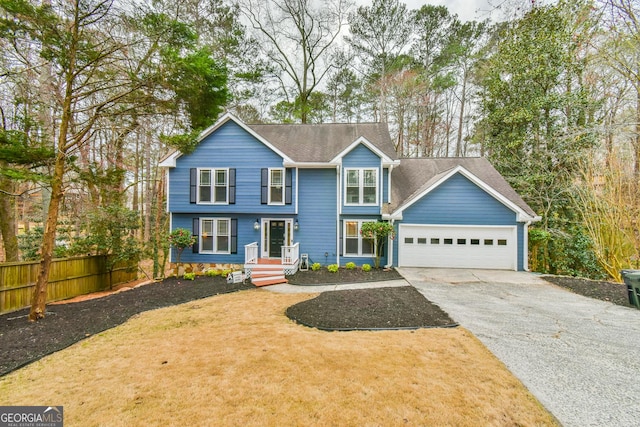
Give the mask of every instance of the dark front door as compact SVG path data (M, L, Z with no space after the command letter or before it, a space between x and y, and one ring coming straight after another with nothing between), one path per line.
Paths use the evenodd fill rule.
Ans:
M280 258L281 256L281 249L284 244L285 236L285 221L269 221L269 230L270 234L269 243L269 257Z

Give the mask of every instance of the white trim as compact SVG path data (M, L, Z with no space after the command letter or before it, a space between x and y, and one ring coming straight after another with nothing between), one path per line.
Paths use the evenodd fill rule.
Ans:
M299 170L296 166L296 168L294 168L295 172L295 204L294 211L296 215L299 213L299 207L298 203L299 197Z
M344 192L345 198L347 193L347 182L348 172L353 170L358 171L358 179L359 203L351 203L344 199L344 206L348 207L369 206L379 206L380 188L380 176L379 169L375 167L343 167L344 177ZM372 203L364 203L364 171L374 171L376 175L375 180L377 188L375 194L377 199Z
M340 217L342 213L342 187L341 183L342 169L340 165L336 165L336 187L337 185L336 194L337 194L336 201L336 246L335 250L336 258L336 264L340 266L340 259L341 255L340 250Z
M343 240L342 245L343 249L342 254L343 257L354 258L368 258L375 257L377 241L374 238L374 246L372 254L363 254L362 251L363 250L362 246L363 240L364 240L360 231L363 223L368 222L376 222L376 219L358 219L350 218L348 219L343 219L343 225L342 223L343 233ZM347 253L347 244L346 246L347 235L346 231L347 222L357 222L357 230L356 232L358 240L358 253L356 254ZM355 238L352 235L351 239Z
M173 230L173 212L169 212L169 232L171 233ZM173 252L173 250L171 250L171 246L170 245L169 256L169 263L173 262L172 258Z
M205 254L219 254L226 255L231 254L231 218L205 217L200 217L199 220L198 250L198 253ZM226 221L228 228L228 249L225 251L217 251L217 225L219 221ZM213 244L214 250L210 251L203 251L202 239L204 234L203 229L203 221L213 221L213 231L211 235Z
M372 143L364 137L361 136L353 142L347 147L333 158L329 163L340 163L342 158L345 156L357 146L361 144L368 148L373 152L379 157L380 157L384 164L399 164L401 161L392 159L384 153Z
M276 257L269 257L270 241L270 221L285 221L285 233L283 246L292 246L294 243L294 236L295 230L293 229L294 223L294 218L260 218L260 238L259 242L260 250L260 258L280 258L280 256ZM266 230L266 236L263 234ZM291 242L291 245L286 244Z
M326 169L333 168L337 164L341 164L341 162L336 163L326 162L303 162L283 161L283 167L288 168L316 169Z
M196 196L196 204L201 205L229 205L229 190L230 186L229 177L229 172L230 168L197 168L197 180L196 185L197 189ZM225 171L226 175L226 202L220 202L214 201L215 197L215 188L216 172L221 170ZM207 171L207 170L211 172L211 181L210 186L211 190L211 197L212 201L206 202L200 201L200 175L201 171Z
M533 217L527 213L521 208L498 192L490 186L462 166L458 165L442 177L436 182L414 197L406 203L398 208L391 214L391 218L396 219L401 219L403 211L408 208L445 182L455 174L460 173L497 200L505 206L516 213L518 222L535 221L539 221L541 217Z
M394 168L394 165L390 165L387 169L388 169L388 184L387 182L388 188L387 193L388 195L386 203L392 203L392 177L391 179L392 172Z
M528 256L528 228L531 223L531 221L529 221L523 224L523 251L522 255L523 259L523 270L526 271L530 271L529 269Z
M167 168L172 168L176 167L176 159L183 155L180 151L176 150L168 155L163 160L159 162L158 166L162 168L164 167Z
M273 206L280 206L285 205L286 187L286 169L278 167L279 168L268 168L268 176L267 185L268 189L267 193L267 204ZM271 190L272 184L272 171L276 170L280 171L282 174L281 192L282 198L282 202L272 202L271 198L272 194Z
M425 229L453 228L460 229L480 229L489 230L493 229L497 230L500 229L511 232L512 246L512 250L510 259L513 263L513 268L510 270L518 271L518 225L486 225L476 224L470 225L448 224L431 224L409 223L400 223L398 229L398 233L397 237L399 246L398 251L398 259L397 263L399 267L402 256L402 246L403 242L401 241L403 228L410 227L419 227ZM465 268L463 265L459 268Z

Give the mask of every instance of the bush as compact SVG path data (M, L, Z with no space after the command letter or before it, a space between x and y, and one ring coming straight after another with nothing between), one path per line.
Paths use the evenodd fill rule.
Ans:
M362 267L362 271L365 272L369 272L371 269L371 265L369 264L363 264Z
M189 273L184 273L183 278L186 280L195 280L196 274L193 272Z
M219 276L219 271L214 269L211 269L207 270L206 273L205 273L207 277L215 277Z
M327 267L327 268L329 272L334 273L338 272L339 266L336 264L332 264Z
M321 264L319 263L313 263L311 266L311 270L313 271L317 271L321 269Z
M356 264L353 262L348 262L345 266L346 269L348 270L352 270L356 268Z

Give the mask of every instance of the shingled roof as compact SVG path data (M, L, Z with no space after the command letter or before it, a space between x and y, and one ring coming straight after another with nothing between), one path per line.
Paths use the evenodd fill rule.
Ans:
M247 124L248 127L296 162L329 162L360 138L364 138L391 159L396 159L396 153L386 125L379 123L366 123L340 124L331 123L327 124Z
M487 159L478 157L472 158L402 158L399 166L395 167L392 174L392 206L388 207L390 213L410 202L435 184L442 178L459 166L463 168L478 178L531 217L536 217L536 214L490 163Z

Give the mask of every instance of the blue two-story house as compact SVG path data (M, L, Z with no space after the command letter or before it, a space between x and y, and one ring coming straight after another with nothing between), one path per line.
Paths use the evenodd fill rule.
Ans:
M323 264L372 263L374 243L360 235L361 224L370 221L388 221L394 224L397 235L387 243L381 265L527 270L527 226L539 218L485 158L426 158L398 159L386 125L381 123L335 124L247 124L230 114L226 114L201 134L199 144L191 154L172 152L159 165L168 169L167 189L171 229L188 228L198 239L192 250L185 250L180 259L197 271L212 268L242 268L258 283L275 281L263 270L272 268L289 275L297 271L301 259Z

